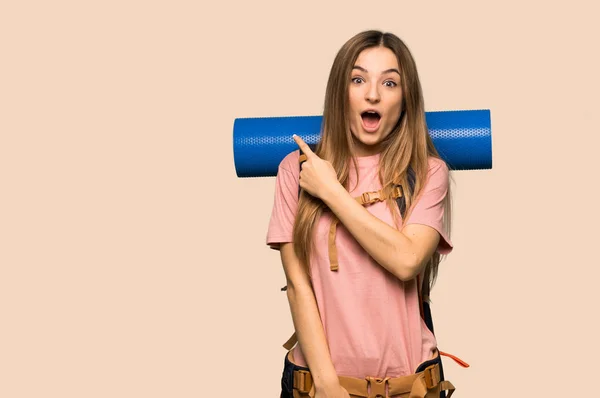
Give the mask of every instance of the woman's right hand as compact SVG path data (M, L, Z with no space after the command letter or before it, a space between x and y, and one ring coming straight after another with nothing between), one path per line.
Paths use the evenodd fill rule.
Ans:
M338 382L337 384L328 385L320 389L315 389L315 398L351 398L349 394L345 388L341 386Z

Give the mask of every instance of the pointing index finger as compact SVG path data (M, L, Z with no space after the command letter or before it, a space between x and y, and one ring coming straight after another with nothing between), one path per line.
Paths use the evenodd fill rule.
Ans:
M295 134L294 133L293 137L295 141L304 154L308 157L314 155L314 154L309 145L304 142L301 137Z

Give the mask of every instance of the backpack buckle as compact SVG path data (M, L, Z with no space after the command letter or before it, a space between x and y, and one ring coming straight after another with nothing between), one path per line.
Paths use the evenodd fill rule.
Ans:
M312 378L309 371L303 370L294 371L293 388L297 390L302 393L309 393L312 387Z
M423 371L426 388L429 390L433 388L439 384L440 383L439 370L438 365L432 365Z
M381 199L381 197L380 192L365 192L361 194L361 200L363 204L370 204L375 202Z
M369 203L370 197L369 192L365 192L361 194L361 200L363 204Z
M370 386L369 398L373 397L378 398L388 398L387 390L386 387L389 383L388 382L390 378L389 377L383 378L379 378L367 376L366 379L368 384L367 385L368 389Z

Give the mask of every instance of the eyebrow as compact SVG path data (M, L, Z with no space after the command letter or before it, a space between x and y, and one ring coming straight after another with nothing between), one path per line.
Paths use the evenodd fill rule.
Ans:
M398 69L394 68L390 68L382 72L382 74L384 74L394 72L400 75L400 73ZM357 69L362 71L366 73L368 73L368 71L364 68L360 66L356 65L353 68L353 69Z

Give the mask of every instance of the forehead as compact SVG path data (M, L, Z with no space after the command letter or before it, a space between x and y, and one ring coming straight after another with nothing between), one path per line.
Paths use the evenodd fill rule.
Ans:
M400 69L396 55L388 48L379 46L377 47L367 48L361 52L353 66L359 66L369 71L369 73L376 73L393 68Z

